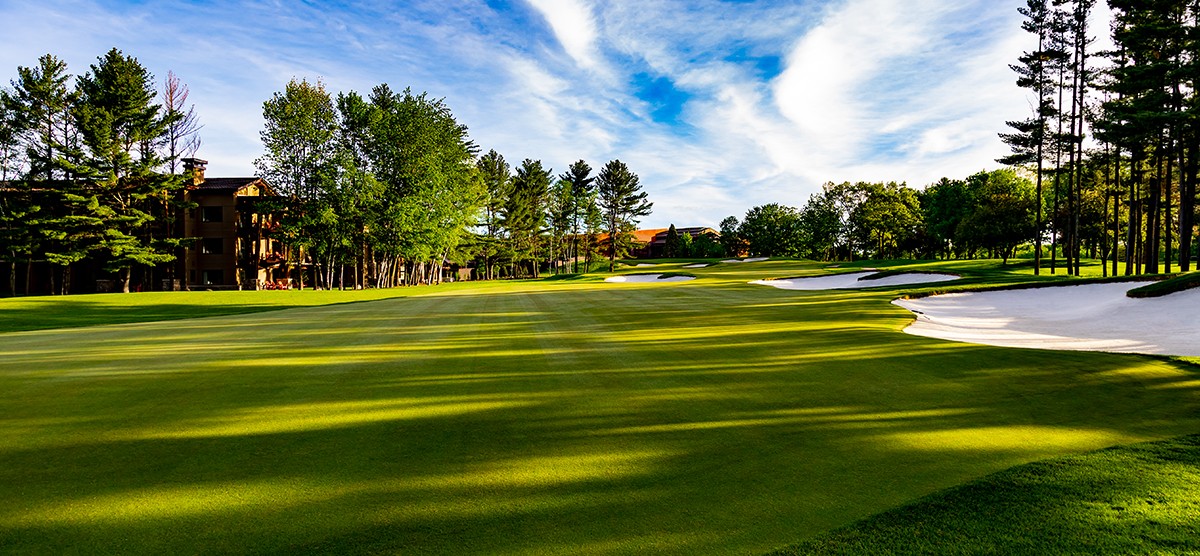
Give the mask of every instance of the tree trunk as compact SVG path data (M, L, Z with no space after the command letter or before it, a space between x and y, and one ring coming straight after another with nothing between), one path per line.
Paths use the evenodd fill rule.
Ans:
M1180 153L1181 157L1186 156L1186 165L1181 158L1180 164L1181 174L1181 192L1179 216L1180 241L1179 250L1179 264L1181 272L1188 272L1191 268L1192 232L1194 225L1196 186L1197 157L1198 152L1196 141L1192 139L1187 150L1191 152L1189 157L1185 155L1182 146Z
M121 272L122 278L122 293L130 293L131 267L124 267Z
M1166 165L1166 170L1164 178L1164 197L1165 195L1164 230L1165 234L1164 241L1164 273L1171 273L1172 263L1172 198L1171 191L1173 184L1173 159L1172 153L1174 142L1174 133L1172 132L1167 144Z

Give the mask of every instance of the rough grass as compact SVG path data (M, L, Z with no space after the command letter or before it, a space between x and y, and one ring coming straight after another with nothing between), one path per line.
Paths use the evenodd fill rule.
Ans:
M1122 444L1173 437L1200 431L1200 381L1192 368L1180 362L1130 355L1009 349L939 341L900 333L912 316L888 300L921 287L829 292L791 291L745 284L752 279L826 273L821 263L776 260L691 270L697 281L608 286L603 275L410 289L400 298L203 318L0 334L0 554L761 554L1013 466ZM962 274L975 285L1004 285L1029 280L1020 270L980 261L905 265ZM44 298L24 318L37 321L73 298ZM279 292L245 292L241 305L275 307ZM158 303L202 308L193 293L177 293ZM61 315L65 327L97 323L95 314L76 323ZM334 300L354 301L349 292L328 292Z
M942 555L997 554L1041 556L1086 554L1100 556L1200 554L1200 434L1167 440L1106 449L1081 455L1057 458L1015 467L890 510L777 552L775 556L824 555Z

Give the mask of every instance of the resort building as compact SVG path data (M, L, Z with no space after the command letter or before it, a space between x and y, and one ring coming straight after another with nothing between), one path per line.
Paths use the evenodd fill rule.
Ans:
M183 211L178 220L180 237L197 238L192 247L182 249L177 261L177 279L164 281L164 289L233 289L254 290L271 287L288 279L284 265L284 248L279 239L271 236L277 224L262 202L274 197L273 188L259 177L206 178L205 172L207 161L194 158L183 159L185 169L192 173L192 185L184 192L184 201L198 206Z

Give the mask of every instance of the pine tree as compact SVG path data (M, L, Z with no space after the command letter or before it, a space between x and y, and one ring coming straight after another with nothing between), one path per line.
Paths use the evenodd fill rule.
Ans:
M76 217L104 219L104 229L95 248L108 253L108 269L120 272L123 291L129 292L132 269L171 262L179 240L152 237L148 225L153 219L151 204L159 197L183 187L183 178L157 172L164 162L154 148L166 133L167 122L161 113L162 106L153 103L156 93L152 75L138 61L114 48L100 58L77 83L79 97L71 112L87 153L76 171L89 182L89 190L72 201L83 213ZM60 254L68 259L82 255L79 251L69 250Z
M509 194L511 175L509 166L502 156L493 149L486 154L480 157L477 166L486 191L486 199L483 204L483 219L480 224L483 229L483 258L485 279L495 279L495 266L502 233L502 216L504 205Z
M1042 181L1046 142L1049 134L1048 121L1057 115L1051 92L1053 86L1048 65L1056 54L1047 50L1046 45L1051 30L1050 11L1045 0L1027 0L1027 7L1017 10L1028 19L1022 23L1022 29L1038 36L1038 49L1032 52L1026 52L1018 59L1021 65L1009 65L1018 75L1017 85L1034 93L1036 105L1034 117L1026 120L1007 122L1017 133L1000 135L1001 139L1012 147L1013 154L997 161L1011 165L1036 165L1036 227L1034 259L1034 274L1040 274L1042 242Z
M679 257L680 245L680 237L673 223L671 224L666 234L663 257L668 258L675 258Z
M548 197L551 179L551 170L543 168L540 160L534 160L526 158L516 171L505 208L504 225L508 231L516 265L529 264L529 276L538 277L538 247L539 239L546 225Z
M581 159L570 165L567 173L561 174L560 178L569 181L572 187L571 197L574 201L572 208L572 258L574 262L573 272L578 273L578 248L580 229L580 220L586 218L588 208L586 200L594 196L595 190L593 183L596 178L590 176L592 169L585 161Z
M597 182L600 208L604 214L608 237L607 242L610 266L608 271L613 272L615 265L615 258L627 251L629 233L635 229L639 217L651 214L652 204L647 199L647 193L641 190L638 176L630 171L625 164L618 160L614 160L607 163L598 175Z

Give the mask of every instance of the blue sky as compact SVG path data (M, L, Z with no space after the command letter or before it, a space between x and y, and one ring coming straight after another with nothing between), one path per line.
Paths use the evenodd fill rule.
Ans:
M678 1L674 0L446 0L314 2L0 0L5 33L0 39L0 68L6 81L47 52L65 59L77 75L112 46L138 58L162 81L170 69L187 84L203 124L201 157L210 161L209 176L250 175L260 151L261 104L293 77L324 80L330 90L366 92L379 82L441 96L484 151L494 148L514 164L525 158L539 159L559 173L581 157L595 167L617 157L638 173L655 206L643 227L714 225L753 206L773 202L799 206L826 181L905 181L914 187L999 166L993 160L1008 151L997 137L1006 120L1026 118L1031 106L1007 65L1033 44L1019 26L1021 0Z

